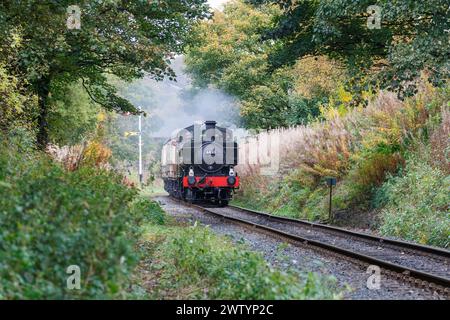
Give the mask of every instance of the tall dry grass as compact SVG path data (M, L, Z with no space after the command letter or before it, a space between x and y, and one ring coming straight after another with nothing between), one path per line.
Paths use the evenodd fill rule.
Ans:
M70 171L74 171L78 169L82 162L84 153L86 146L85 144L81 144L72 146L61 146L51 144L47 146L46 152L55 160L63 165L66 170Z
M366 160L368 150L385 154L373 158L374 167L370 168L366 167L367 181L371 177L378 182L384 178L384 170L392 171L401 161L401 155L394 150L403 144L426 125L430 111L426 106L433 98L436 90L427 84L422 84L419 94L414 98L401 102L394 93L381 91L365 108L355 108L342 116L336 108L324 109L323 114L325 120L319 121L312 124L266 131L254 136L248 137L240 141L240 159L245 161L238 166L239 173L243 176L260 174L262 168L270 166L270 162L279 161L279 175L282 176L294 169L302 169L317 178L331 175L339 178L347 174L350 168L359 162ZM433 137L436 145L444 143L446 131L449 127L444 125ZM263 148L269 140L269 148ZM449 119L445 117L444 124ZM387 148L383 152L380 148ZM392 157L387 156L392 153Z
M82 165L88 165L95 166L99 168L108 170L112 168L109 163L109 159L111 158L112 154L111 150L103 144L95 141L71 146L66 146L60 147L56 145L49 145L45 151L55 160L63 165L66 170L71 171L75 171Z
M432 164L444 171L446 174L450 174L450 111L448 107L443 107L441 111L441 117L442 121L440 126L431 134L430 140L431 152L433 156L431 160Z

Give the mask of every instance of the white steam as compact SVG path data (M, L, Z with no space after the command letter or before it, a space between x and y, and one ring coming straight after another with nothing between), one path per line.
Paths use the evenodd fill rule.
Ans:
M219 125L227 127L236 127L239 121L238 108L235 99L218 89L210 88L196 90L192 87L191 80L188 75L184 72L184 60L182 56L178 56L173 61L171 65L177 76L177 81L171 81L167 79L163 81L156 81L147 77L133 83L122 90L122 95L129 100L136 106L141 106L143 110L147 113L147 117L143 117L143 128L151 132L146 132L154 137L169 137L174 130L183 128L191 125L196 121L215 120Z

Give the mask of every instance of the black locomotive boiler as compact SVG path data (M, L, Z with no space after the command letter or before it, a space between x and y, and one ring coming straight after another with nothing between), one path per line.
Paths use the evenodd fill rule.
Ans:
M235 189L239 187L239 178L233 167L237 165L238 147L233 136L233 132L229 129L217 126L215 121L206 121L202 123L197 123L176 132L164 145L162 149L161 166L164 188L171 196L191 202L204 201L215 203L224 207L231 199Z

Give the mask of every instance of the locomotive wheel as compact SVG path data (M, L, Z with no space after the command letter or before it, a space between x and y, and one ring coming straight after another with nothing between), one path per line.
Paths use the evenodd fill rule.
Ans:
M218 205L219 203L219 207L224 207L228 206L229 201L227 200L219 200Z
M192 204L194 200L194 193L192 189L188 189L186 190L186 194L185 198L187 202Z

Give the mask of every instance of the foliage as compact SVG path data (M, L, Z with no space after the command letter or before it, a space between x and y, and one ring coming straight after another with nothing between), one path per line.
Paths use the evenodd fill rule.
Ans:
M371 80L375 81L380 80L383 87L402 91L408 95L417 91L412 81L417 78L422 70L429 70L429 80L437 85L442 85L449 77L448 60L449 44L448 37L449 22L448 17L449 11L448 2L444 0L436 0L423 2L413 0L391 1L343 1L339 0L315 1L303 0L299 1L285 0L247 0L248 3L259 5L273 4L279 6L283 13L274 18L275 26L266 32L263 38L282 42L270 56L271 65L276 68L288 64L294 65L298 58L313 55L324 55L343 61L348 67L356 81L367 85ZM381 29L368 29L368 19L371 14L368 10L369 5L378 5L381 10Z
M113 78L110 81L119 89L118 91L121 96L130 101L133 105L141 107L143 113L141 126L142 130L142 140L146 142L142 144L142 152L144 156L144 165L155 162L156 154L160 155L161 141L153 137L154 132L158 131L163 126L163 122L154 111L158 106L158 101L155 100L155 95L159 94L157 86L148 78L140 79L129 83ZM130 114L109 114L106 125L106 129L107 133L105 137L106 143L113 153L112 162L116 167L122 165L128 168L137 162L138 156L138 117Z
M95 131L97 124L97 116L100 110L99 106L92 102L80 83L71 85L64 90L56 91L48 101L51 106L48 119L49 127L49 138L51 143L61 145L74 145L88 139L91 134Z
M161 221L160 209L153 203L147 200L130 201L136 196L136 191L121 184L121 177L113 173L87 166L72 172L67 172L44 156L30 151L19 155L15 148L2 142L0 155L0 299L29 299L122 298L126 297L129 276L139 258L133 248L139 230L138 226L150 216L151 220ZM81 290L66 290L67 268L71 265L78 265L81 270Z
M185 37L194 21L208 16L206 0L172 1L163 3L143 1L93 1L81 0L76 3L81 10L81 28L72 30L67 27L68 15L67 10L73 1L44 2L36 0L20 1L2 1L0 5L0 40L0 61L5 61L9 72L14 75L19 74L30 83L31 89L39 98L38 141L42 148L47 145L48 96L67 89L68 84L76 83L80 80L85 90L93 100L109 110L138 112L131 103L116 94L116 89L108 83L105 73L113 74L125 80L142 77L145 72L158 79L166 76L173 77L173 72L169 69L167 57L172 54L181 52L185 43ZM24 40L14 54L7 48L15 37Z
M0 130L4 133L17 127L18 126L24 126L29 129L33 129L33 118L36 114L37 101L34 96L24 93L24 83L18 78L9 74L4 66L0 63Z
M244 101L244 109L241 113L246 120L251 119L251 115L247 116L245 109L262 108L265 113L269 112L271 106L264 106L271 99L275 104L275 108L279 108L278 100L280 95L284 98L283 89L274 82L266 71L266 60L267 52L270 48L271 44L261 45L258 32L269 27L271 18L277 12L268 7L257 11L239 1L226 5L223 12L216 11L212 21L207 21L200 24L193 30L193 45L189 46L186 58L187 71L193 76L194 84L201 87L213 84L231 94L236 96ZM245 103L253 103L253 105L245 107ZM277 119L273 119L273 125L277 124ZM254 101L255 98L265 99L265 100ZM266 119L264 126L270 125ZM266 117L263 113L260 118Z
M318 56L310 57L306 57L296 62L292 67L292 74L296 76L294 79L295 83L294 87L298 94L309 99L316 97L326 97L336 95L336 85L342 82L345 78L346 71L344 67L337 62L330 59L325 56Z
M233 245L228 239L214 235L209 229L195 225L191 227L172 227L171 229L149 228L147 238L150 242L159 244L154 252L156 264L153 268L160 271L157 287L152 288L153 294L158 295L162 293L170 294L177 298L244 299L332 299L340 297L334 278L328 277L320 277L312 273L302 276L292 271L281 271L267 264L261 255L250 251L242 244Z
M242 190L237 195L235 202L261 210L268 210L277 214L316 220L326 219L328 208L328 193L323 178L330 175L337 177L338 183L334 189L333 206L334 210L368 211L372 208L373 198L389 176L405 173L401 169L410 155L416 153L417 143L430 144L435 156L427 160L428 165L445 173L448 166L445 156L448 149L448 112L449 88L436 89L426 82L421 82L419 94L401 101L391 93L381 92L374 97L366 108L358 108L342 112L339 107L322 108L323 121L293 128L270 131L268 134L279 134L282 138L280 142L280 167L279 178L266 178L259 176L258 166L250 168L241 165L238 170L241 175Z
M234 1L225 5L224 12L215 12L213 20L203 22L193 29L192 43L189 47L186 60L187 70L194 78L194 85L202 87L209 85L214 85L239 99L241 103L241 114L247 127L254 128L271 128L306 122L319 115L319 106L327 101L327 96L343 77L344 73L337 64L324 57L318 57L298 62L294 69L283 68L273 72L269 69L268 57L278 46L278 42L261 42L261 34L273 27L273 21L280 14L280 10L273 6L263 6L255 8L240 1ZM314 69L315 77L309 78Z
M450 230L450 222L448 198L448 192L450 185L450 177L439 169L431 166L416 156L408 160L403 172L400 176L390 178L377 192L378 205L382 207L382 220L381 231L384 235L393 236L422 243L448 248L450 244L449 240Z
M431 164L437 167L447 174L450 174L450 161L449 157L450 153L450 108L450 102L447 102L447 105L442 107L441 115L440 118L441 122L433 131L430 137L430 143L431 153L434 156L430 160Z
M241 188L233 200L233 204L253 209L272 213L277 215L312 220L326 220L328 217L328 190L323 182L317 181L307 172L302 169L295 169L290 172L285 174L279 179L270 179L259 175L241 176ZM312 180L305 183L305 179Z
M146 198L146 197L141 196L137 198L132 204L131 209L132 215L138 216L142 214L146 214L146 223L154 224L159 225L164 225L167 223L168 217L162 209L157 203ZM140 227L141 226L135 226Z
M271 190L272 183L271 185L269 178L260 175L255 173L247 173L241 175L239 192L238 191L233 199L233 203L239 205L253 209L257 210L261 210L270 206L272 193ZM277 186L277 181L273 183Z
M107 164L109 159L110 158L112 154L110 149L102 144L102 143L95 141L91 141L88 145L85 150L83 156L83 162L89 165L98 167L104 164Z

